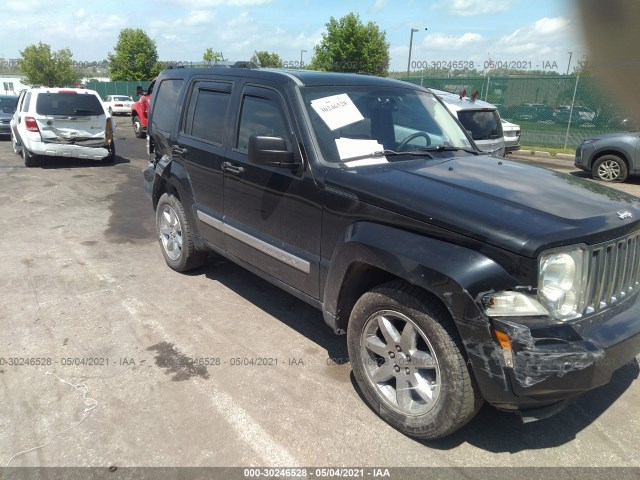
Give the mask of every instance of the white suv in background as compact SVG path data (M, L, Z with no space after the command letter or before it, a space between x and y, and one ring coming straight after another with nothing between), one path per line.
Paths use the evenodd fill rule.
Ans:
M21 154L27 167L37 166L39 156L66 157L101 160L105 162L113 162L115 157L115 146L113 132L115 126L110 115L106 113L102 102L96 91L76 88L30 88L20 94L16 111L11 121L11 134L13 149L16 154Z
M504 138L505 148L505 153L510 153L519 150L520 148L521 127L518 125L507 121L502 118L502 125Z
M465 129L469 132L478 148L482 151L492 155L501 156L505 156L505 144L503 133L502 122L496 106L492 104L479 100L475 100L466 96L465 92L458 94L430 88L430 91L440 98L447 107L458 119Z

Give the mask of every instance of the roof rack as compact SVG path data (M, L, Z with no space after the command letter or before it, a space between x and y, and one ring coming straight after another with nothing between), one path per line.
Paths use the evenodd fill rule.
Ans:
M168 62L164 68L168 69L201 68L233 68L256 69L260 68L256 64L250 61L238 61L234 62L224 61L213 63L207 63L201 62L195 63L191 62L191 63Z

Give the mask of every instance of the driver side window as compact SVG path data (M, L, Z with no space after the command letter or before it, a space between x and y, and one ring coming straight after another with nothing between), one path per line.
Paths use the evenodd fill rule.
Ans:
M287 144L288 149L291 149L290 141L284 115L278 105L273 100L251 95L245 95L242 102L242 108L240 117L238 133L235 148L242 153L247 153L248 149L249 137L256 135L264 135L284 138Z

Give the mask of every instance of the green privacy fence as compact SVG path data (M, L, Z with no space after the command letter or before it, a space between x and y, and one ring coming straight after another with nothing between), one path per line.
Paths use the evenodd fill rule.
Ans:
M498 106L502 118L520 125L522 131L521 144L526 145L559 148L574 148L586 137L597 134L637 129L630 117L620 106L616 105L595 77L577 75L540 77L516 76L487 76L438 78L414 76L401 79L420 85L455 92L466 90L468 95L478 90L480 98Z
M143 82L119 81L114 82L87 82L86 84L87 88L94 90L103 98L108 95L112 95L116 94L130 96L135 100L139 99L136 95L136 86L141 85L145 90L150 82L148 81Z

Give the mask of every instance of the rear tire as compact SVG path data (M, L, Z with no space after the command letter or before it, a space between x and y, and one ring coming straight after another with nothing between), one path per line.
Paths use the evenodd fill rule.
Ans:
M103 163L110 164L114 163L115 159L116 152L115 143L113 140L109 145L108 148L109 154L105 157L102 160Z
M202 266L206 261L208 253L199 251L195 248L189 225L180 200L172 194L164 193L159 200L156 211L156 228L162 253L168 266L177 272L184 272Z
M136 137L139 138L145 138L146 134L146 133L143 128L140 121L139 116L135 115L132 120L134 132Z
M483 401L472 373L464 355L464 348L447 311L436 299L423 290L400 281L395 281L377 287L363 295L356 303L350 317L347 333L349 355L356 380L367 401L375 412L389 424L406 435L420 439L438 439L455 432L475 416Z
M26 167L31 168L31 167L35 167L39 165L39 158L28 151L25 145L22 145L21 152L22 150L22 156Z

